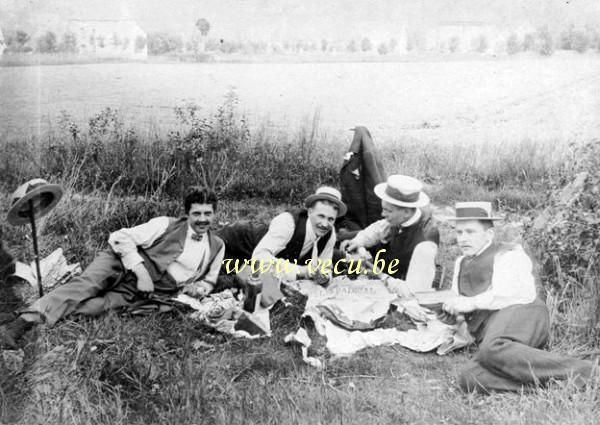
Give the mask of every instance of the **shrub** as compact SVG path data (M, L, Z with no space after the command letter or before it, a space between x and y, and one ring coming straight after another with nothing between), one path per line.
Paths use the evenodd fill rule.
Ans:
M62 41L58 47L58 50L62 52L72 53L76 53L78 51L77 44L77 39L74 33L68 32L63 35Z
M177 51L180 51L183 47L183 42L181 38L164 32L154 32L148 34L147 42L148 48L148 54L153 55L159 55ZM136 42L137 44L137 37Z
M135 51L138 52L142 51L146 46L147 40L145 37L141 36L137 36L135 40ZM179 49L182 47L178 44L175 45L177 45L177 49Z
M563 297L572 298L575 294L583 292L592 304L592 313L589 317L594 326L600 318L600 298L598 283L600 276L600 141L595 140L577 149L572 158L566 165L561 177L555 180L556 191L549 199L549 205L542 215L538 217L528 231L528 238L532 245L537 247L537 253L542 265L542 277L548 288L553 292L563 294Z
M253 136L249 130L244 117L237 113L237 98L232 94L214 115L204 117L198 106L192 105L175 109L180 129L146 141L132 128L128 128L118 110L106 108L88 120L87 128L81 128L65 113L59 122L62 134L52 135L43 143L32 140L3 141L0 171L6 184L13 186L27 179L41 176L53 181L61 181L76 191L112 193L119 196L139 195L153 198L179 198L190 184L200 184L212 187L225 198L256 197L289 202L309 193L319 184L336 182L337 164L317 141L318 116L292 140L259 133Z
M380 55L384 55L388 54L388 48L386 44L385 43L381 43L378 47L377 50Z
M582 53L586 51L590 43L588 36L582 31L573 31L571 34L571 45L572 49L580 53Z
M11 52L15 53L22 52L28 52L33 50L28 44L30 40L30 36L26 32L18 29L15 33L7 35L5 40L7 48L7 52Z
M540 27L537 32L537 36L539 41L538 52L545 56L549 56L553 54L554 50L554 42L547 27Z
M353 53L357 52L358 49L356 41L353 39L348 42L346 49L348 52Z
M53 53L58 51L58 47L57 38L55 33L51 31L47 31L44 35L39 37L36 41L36 48L38 52L43 53Z
M369 38L365 37L361 42L361 49L363 52L367 52L372 50L372 44Z
M509 55L513 55L519 52L520 48L518 40L517 35L513 33L508 38L506 42L506 50Z
M460 40L457 36L453 36L449 41L448 47L449 51L454 53L455 52L459 49L460 45Z
M529 33L524 36L524 37L522 45L522 50L525 51L530 51L534 49L535 45L535 37L533 33Z
M483 34L473 40L473 47L476 52L482 53L486 52L489 46L489 44L486 37Z

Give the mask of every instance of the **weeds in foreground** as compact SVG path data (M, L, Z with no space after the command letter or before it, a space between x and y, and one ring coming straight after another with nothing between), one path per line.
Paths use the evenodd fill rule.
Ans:
M467 359L462 353L444 359L433 355L414 355L402 349L382 348L364 351L350 359L328 362L325 371L315 371L302 364L293 349L282 345L281 335L262 341L235 341L217 335L175 314L142 319L108 315L98 319L83 318L43 330L27 347L27 373L1 382L1 420L25 423L355 423L593 423L598 414L598 380L580 393L568 382L529 394L500 395L489 398L459 395L453 381L457 367ZM224 201L220 207L221 221L244 219L266 221L283 207L264 208L264 198L297 203L320 182L333 183L344 147L319 143L318 117L292 141L273 134L250 135L241 119L226 108L207 120L198 118L194 107L179 111L183 130L167 137L143 141L121 121L118 111L105 110L91 120L87 130L75 126L66 116L63 127L67 137L38 141L2 141L7 153L0 164L6 186L12 187L36 175L62 182L68 192L56 209L39 223L42 255L61 245L67 249L68 260L86 263L104 246L108 232L162 215L178 215L179 193L190 184L202 183L219 187L223 196L232 198L255 197L253 202ZM596 234L581 234L586 225L594 230L598 196L593 184L566 210L546 195L548 188L562 187L578 168L563 167L558 159L580 158L566 144L558 149L529 141L519 148L495 147L484 149L450 142L446 147L419 145L380 146L387 171L413 174L428 182L434 200L449 201L477 198L501 201L502 205L521 209L549 205L551 215L562 208L569 218L557 233L542 233L535 246L561 259L546 271L554 322L553 347L587 357L596 355L597 330L587 307L597 304ZM12 251L20 260L28 257L27 229L7 228L3 234ZM451 266L453 243L446 235L443 248L447 265ZM596 156L590 156L590 169L597 174ZM8 193L1 193L3 209L8 205Z
M4 154L0 160L3 187L12 188L33 177L43 177L70 187L77 192L102 192L117 196L141 196L152 199L178 199L188 186L201 184L217 189L223 198L234 199L258 198L282 202L293 202L306 196L321 184L336 184L343 156L351 140L351 133L346 141L331 141L320 129L320 117L318 111L295 131L275 131L266 124L251 132L245 119L238 111L236 97L232 93L214 115L208 116L195 104L175 109L179 129L167 132L129 127L118 110L106 108L89 119L86 127L76 124L65 111L58 123L59 129L48 129L42 139L21 137L2 139L0 146ZM428 190L436 203L448 204L469 198L495 201L501 208L524 210L540 206L546 200L544 195L563 174L565 161L573 155L574 149L566 142L554 143L538 140L518 140L511 145L495 142L449 140L437 143L407 138L393 141L375 141L387 172L414 175L429 185Z

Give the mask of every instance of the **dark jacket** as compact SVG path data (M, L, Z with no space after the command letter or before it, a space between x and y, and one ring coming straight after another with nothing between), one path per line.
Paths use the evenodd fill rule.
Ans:
M351 231L361 230L381 218L381 201L375 194L373 189L376 184L385 181L385 172L369 131L365 127L357 126L354 130L354 136L344 162L340 171L340 184L342 199L348 208L348 213L336 223L336 228L340 229L344 228Z
M253 251L260 241L267 233L269 226L265 224L257 224L247 221L243 221L224 227L216 232L219 237L224 241L226 249L225 254L225 260L229 259L250 260L252 256ZM299 258L304 241L306 229L307 209L299 209L301 210L288 211L294 217L294 232L292 238L281 252L277 253L277 257L290 260L292 262L297 259L300 263L303 259ZM320 238L317 244L318 253L321 253L331 236L331 231Z

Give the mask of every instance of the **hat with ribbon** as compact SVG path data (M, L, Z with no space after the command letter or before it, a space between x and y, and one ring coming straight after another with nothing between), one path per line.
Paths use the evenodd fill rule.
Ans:
M492 206L491 202L460 202L455 204L455 217L448 218L448 220L458 221L475 220L486 220L493 221L503 219L500 217L496 217L492 215Z
M318 188L314 194L308 196L305 200L305 207L310 208L317 201L323 200L324 201L328 201L334 203L338 208L338 217L345 215L347 211L347 207L343 201L342 203L342 196L339 190L332 187L327 186L323 186Z
M49 184L46 180L40 179L33 179L18 187L11 197L11 205L7 217L7 221L13 225L21 225L30 223L30 214L33 209L34 218L39 218L47 214L58 202L61 198L63 193L62 189L59 185L53 184Z
M390 175L386 182L378 184L374 187L374 191L377 196L384 201L397 206L411 208L416 208L425 206L429 204L429 198L422 190L423 185L420 181L412 177L403 175Z

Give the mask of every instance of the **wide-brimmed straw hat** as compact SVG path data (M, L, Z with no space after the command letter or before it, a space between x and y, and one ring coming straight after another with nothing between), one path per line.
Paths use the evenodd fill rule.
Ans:
M429 204L429 198L422 190L423 186L421 182L415 178L403 175L390 175L386 182L378 184L374 187L375 194L381 199L391 204L402 207L411 208L416 208L425 206Z
M487 220L492 221L501 220L501 217L492 216L492 206L491 202L460 202L455 204L455 217L448 218L448 220L456 221L477 220Z
M342 203L342 197L340 191L332 187L327 186L323 186L318 188L314 194L308 196L305 200L305 206L309 208L317 201L323 200L327 201L332 202L337 205L338 209L338 217L345 215L347 211L347 207L343 201Z
M30 204L33 209L35 219L39 218L47 214L58 203L62 196L63 192L61 186L54 184L49 184L46 180L40 179L33 179L18 187L11 197L11 206L7 215L7 221L13 225L21 225L30 223Z

